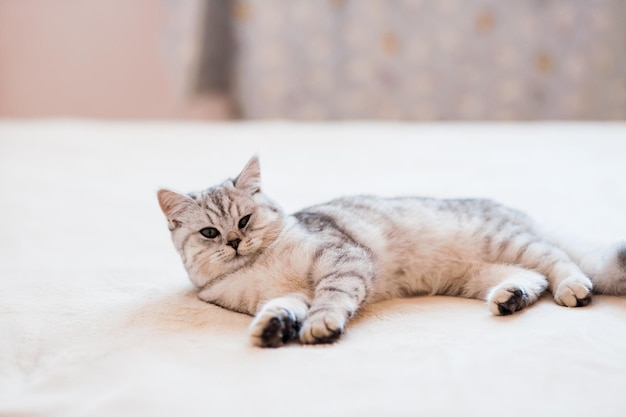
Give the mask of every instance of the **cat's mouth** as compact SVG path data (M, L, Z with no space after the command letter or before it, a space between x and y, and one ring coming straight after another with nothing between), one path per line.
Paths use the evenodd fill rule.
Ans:
M249 245L238 245L238 247L232 248L230 252L230 256L229 258L231 262L239 263L243 263L248 262L251 258L255 258L254 254L256 253L255 249Z
M239 247L234 248L233 252L232 259L240 259L248 257L252 252L250 247L249 246L245 247L242 247L242 245L237 246Z
M241 260L247 257L249 255L238 250L235 250L233 255L232 258L234 260Z
M252 256L254 252L243 252L237 251L233 253L230 262L236 267L242 267L248 265L253 262L256 258L256 256Z

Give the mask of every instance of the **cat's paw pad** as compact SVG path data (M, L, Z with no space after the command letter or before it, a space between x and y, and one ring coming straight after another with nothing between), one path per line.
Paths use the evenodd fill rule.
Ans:
M324 314L317 314L306 319L300 331L300 341L305 344L311 344L334 343L341 335L345 327L346 319L339 314L328 313Z
M251 340L253 345L263 347L279 347L293 339L297 338L299 328L299 324L295 316L291 312L286 309L279 309L276 311L271 311L263 312L254 319L250 327L251 333Z
M497 288L489 297L489 310L495 315L509 315L524 308L530 304L530 298L526 291L515 287L509 288Z
M554 297L557 304L569 307L580 307L588 305L591 301L592 282L588 278L584 277L578 277L574 278L570 278L565 280L560 284L555 292Z

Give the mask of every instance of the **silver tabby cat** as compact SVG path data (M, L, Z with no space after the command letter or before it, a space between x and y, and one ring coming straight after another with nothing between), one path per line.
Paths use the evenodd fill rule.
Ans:
M288 215L262 192L259 162L255 156L248 163L238 177L198 193L183 195L167 190L157 192L160 206L167 219L174 244L193 283L198 287L200 299L234 311L255 315L250 328L252 343L259 346L276 347L295 339L306 344L334 342L342 333L348 321L362 305L394 297L428 294L451 295L485 300L494 315L511 314L534 303L548 287L559 305L578 307L590 304L592 292L626 295L626 245L616 245L611 251L583 263L584 273L565 251L552 243L527 216L487 200L445 200L422 198L403 198L387 199L365 196L342 198Z

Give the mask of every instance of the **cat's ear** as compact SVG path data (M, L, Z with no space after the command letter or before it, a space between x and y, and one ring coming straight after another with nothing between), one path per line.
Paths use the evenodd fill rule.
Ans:
M255 194L261 191L261 186L260 165L258 157L256 155L251 158L237 178L233 181L236 188L249 192L251 194Z
M172 230L180 225L179 219L181 214L193 203L192 199L184 195L166 189L162 189L158 191L157 195L160 207L167 219L171 231Z

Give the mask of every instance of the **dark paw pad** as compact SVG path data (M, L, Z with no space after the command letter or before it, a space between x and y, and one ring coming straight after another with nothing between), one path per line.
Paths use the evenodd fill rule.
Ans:
M341 329L331 329L327 326L326 325L327 333L323 336L319 337L315 336L313 343L316 344L326 344L333 343L339 339L343 332L343 330Z
M592 298L591 295L587 295L586 297L582 298L576 298L576 307L583 307L589 304L590 303Z
M284 316L278 317L273 317L267 324L263 330L261 337L262 345L265 347L278 347L297 337L299 328L298 322L294 318L288 311Z
M507 301L497 303L498 308L500 315L509 315L515 312L520 310L528 305L528 301L529 297L525 292L518 288L512 288L507 290L511 295Z
M338 340L343 333L346 323L346 317L347 313L339 311L327 311L325 310L311 315L305 319L304 323L300 332L300 341L304 344L322 344L333 343Z

